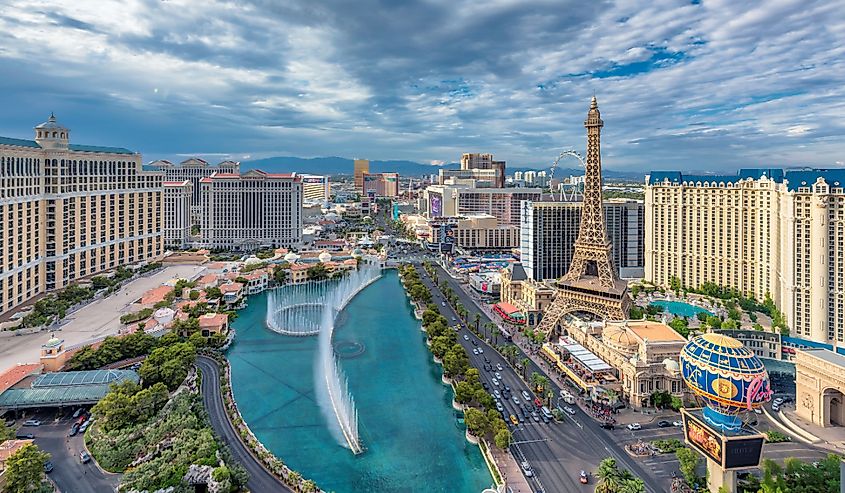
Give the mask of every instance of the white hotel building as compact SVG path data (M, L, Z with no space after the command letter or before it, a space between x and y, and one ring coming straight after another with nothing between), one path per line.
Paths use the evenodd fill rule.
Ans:
M202 215L201 232L204 244L211 248L250 251L265 247L295 247L300 245L302 230L302 208L303 198L301 178L295 174L269 174L259 170L251 170L241 174L215 173L199 180Z
M158 257L163 251L162 224L162 173L148 170L141 162L141 156L128 149L70 144L69 128L62 127L51 114L48 121L35 127L35 140L28 140L0 137L0 286L0 317L19 305L50 290L61 289L76 280L110 269Z
M645 196L646 211L645 278L665 287L676 276L685 286L700 287L705 281L733 289L762 301L768 293L786 318L792 336L832 346L845 345L845 217L845 170L823 170L741 169L737 175L685 175L676 171L656 171L647 176Z
M203 178L210 176L214 173L240 174L240 163L229 160L213 165L202 159L193 156L176 164L167 160L159 160L151 162L149 166L164 172L164 181L169 182L179 182L190 181L192 193L190 199L191 224L199 224L201 220L200 191L199 181Z

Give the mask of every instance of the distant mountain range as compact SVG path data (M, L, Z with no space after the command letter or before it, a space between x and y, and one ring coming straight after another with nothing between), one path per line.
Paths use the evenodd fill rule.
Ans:
M328 157L306 158L287 156L279 156L240 162L242 170L253 169L260 169L264 171L279 173L296 172L306 174L344 175L351 175L353 171L353 160L341 157ZM459 163L450 163L442 165L433 165L404 160L389 160L385 161L373 160L370 164L370 172L396 172L403 176L421 176L438 173L440 169L459 169ZM645 174L637 172L618 172L610 170L603 170L606 178L642 179ZM572 168L558 168L555 174L560 177L583 174L583 170ZM510 168L506 171L510 176L515 171L539 171L543 169L520 167Z

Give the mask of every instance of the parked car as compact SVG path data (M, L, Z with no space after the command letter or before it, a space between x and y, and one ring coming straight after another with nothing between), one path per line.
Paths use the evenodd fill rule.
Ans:
M521 467L523 471L523 474L527 477L532 477L533 475L533 471L531 468L530 464L526 461L522 461L521 463Z
M35 427L40 426L41 422L39 420L33 419L28 419L30 420L26 420L23 424L23 426L31 426Z
M613 430L614 429L614 425L612 422L608 421L603 421L600 425L601 428L609 430Z
M80 453L80 462L84 464L90 462L91 458L89 454L87 452L83 451L81 452Z
M85 430L90 426L88 425L92 422L89 420L85 422L79 427L79 432L85 432Z
M657 426L661 428L670 427L671 425L671 423L669 421L665 420L661 420L657 422Z
M53 471L54 467L51 461L50 462L49 460L44 463L44 471L45 473L49 473Z
M777 404L773 404L772 406L772 410L775 412L779 412L779 405Z
M627 424L627 428L632 431L639 430L643 429L640 423L632 423L628 425Z
M78 424L73 424L68 434L69 437L72 437L76 435L79 431L80 427Z
M27 439L33 439L35 438L34 434L30 433L18 433L20 434L16 434L16 439L20 440Z
M83 411L83 408L78 408L74 413L72 417L75 419L78 418Z
M683 426L683 422L681 421L674 421L672 422L673 426L677 427L681 427Z
M784 401L784 399L782 398L777 398L773 400L773 405L781 405Z

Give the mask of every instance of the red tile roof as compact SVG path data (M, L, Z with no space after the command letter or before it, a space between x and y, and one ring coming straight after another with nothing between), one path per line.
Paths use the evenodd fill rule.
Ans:
M235 283L224 284L219 287L222 293L232 292L233 293L238 291L242 289L243 288L243 284L235 282Z
M141 302L143 304L155 304L159 302L164 300L168 293L172 292L173 288L169 286L159 286L148 291L142 295Z
M204 328L221 327L227 324L228 320L228 316L225 314L218 314L220 313L213 314L209 313L203 315L199 317L199 327Z
M0 372L0 392L3 392L16 384L29 375L40 373L43 368L43 365L39 363L34 363L32 364L20 364L9 368L1 374Z

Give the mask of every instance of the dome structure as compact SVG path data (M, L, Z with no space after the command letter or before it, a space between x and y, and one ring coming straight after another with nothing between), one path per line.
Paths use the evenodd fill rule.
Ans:
M326 251L321 252L318 257L319 261L324 263L327 262L331 261L332 257L332 255Z
M665 358L662 362L666 370L672 373L676 374L680 372L680 366L678 361L669 358Z
M263 261L253 255L246 259L246 261L244 262L246 266L258 264L262 262Z
M689 388L706 402L706 406L703 411L704 418L712 425L727 431L738 430L741 426L740 413L758 408L770 399L772 394L768 374L761 360L750 350L737 340L725 335L714 333L708 333L694 338L687 343L682 350L679 359L682 377Z
M288 252L284 257L284 260L289 263L295 263L296 261L299 257L296 253L292 252Z
M632 355L638 348L638 342L628 329L623 326L610 325L602 330L602 341L610 347L628 356Z
M360 248L356 248L351 252L351 256L354 258L359 258L363 256L363 252Z

